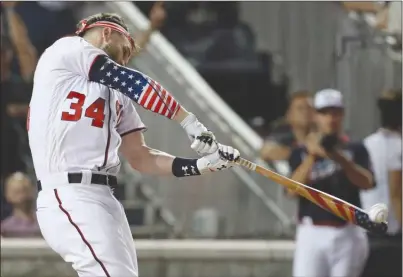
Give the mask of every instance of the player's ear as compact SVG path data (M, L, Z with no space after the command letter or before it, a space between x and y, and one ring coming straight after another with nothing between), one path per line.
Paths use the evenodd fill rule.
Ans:
M105 41L108 42L111 40L112 30L111 28L105 27L107 28L103 28L102 32L102 36Z

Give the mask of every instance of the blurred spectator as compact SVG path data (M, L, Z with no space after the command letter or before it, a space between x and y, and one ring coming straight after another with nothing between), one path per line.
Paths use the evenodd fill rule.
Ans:
M18 13L27 26L29 36L38 53L41 53L56 40L64 36L74 34L77 18L75 18L75 13L74 9L84 4L82 2L68 1L21 1L15 8Z
M17 172L8 177L5 186L6 199L12 206L12 214L1 222L1 237L40 237L40 230L36 218L34 204L35 192L34 187L28 176L21 172Z
M362 143L348 143L342 137L342 133L344 113L344 107L341 92L330 89L326 89L316 93L314 100L316 131L309 134L306 140L305 146L294 150L290 157L290 165L293 171L291 178L296 181L303 183L360 207L359 190L371 188L374 184L371 172L369 171L370 163L368 153ZM360 227L350 224L316 205L304 198L298 196L298 212L299 222L296 238L296 249L293 268L293 276L303 277L320 276L359 276L363 268L368 255L368 242L364 232Z
M30 81L33 76L33 73L36 66L37 60L37 53L28 36L27 30L25 24L15 10L17 2L13 1L9 2L5 2L1 2L2 7L1 12L2 28L1 32L2 34L2 38L6 36L8 37L10 41L15 53L15 57L18 62L19 72L24 81Z
M136 43L140 50L144 48L146 46L150 39L153 32L160 29L163 25L166 18L166 12L164 6L164 2L160 1L155 3L154 3L149 14L150 25L148 29L139 34L137 40L136 38Z
M11 65L14 54L13 48L10 40L6 37L2 37L1 42L1 87L2 91L1 96L2 111L1 122L1 151L2 155L1 168L1 176L3 181L10 173L17 171L24 171L25 167L23 162L20 158L19 153L20 145L21 147L20 141L27 139L25 129L25 121L28 109L28 104L30 100L31 91L32 87L32 83L27 83L19 76L11 72Z
M388 233L393 235L401 232L402 224L402 182L401 178L402 168L402 135L401 137L402 120L401 116L402 112L402 95L400 91L395 91L391 90L384 93L379 100L378 104L381 116L381 128L376 132L365 139L364 142L370 154L377 185L375 188L361 193L364 208L368 209L373 205L380 202L387 204L389 208L388 229Z
M285 118L280 121L275 123L261 150L260 155L263 160L267 161L284 160L288 160L293 147L294 148L305 143L305 139L311 128L312 124L312 114L311 97L308 91L299 91L292 94L289 103Z
M376 182L376 187L370 190L361 192L361 200L364 208L368 209L372 206L378 203L385 203L388 207L389 211L387 236L381 238L370 236L371 251L367 266L363 276L379 276L386 272L392 276L402 276L402 184L402 93L398 90L389 90L384 93L378 101L378 106L380 110L381 122L381 128L376 132L367 137L364 141L366 147L370 155Z

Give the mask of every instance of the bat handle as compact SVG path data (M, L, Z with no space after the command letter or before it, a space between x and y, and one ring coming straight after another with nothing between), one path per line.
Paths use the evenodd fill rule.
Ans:
M237 164L247 168L250 170L255 171L257 166L256 164L245 159L241 158L239 160L235 162Z

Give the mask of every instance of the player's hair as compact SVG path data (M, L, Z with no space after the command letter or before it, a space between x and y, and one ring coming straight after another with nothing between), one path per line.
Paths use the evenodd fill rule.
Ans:
M381 126L385 128L393 129L394 130L402 128L402 93L400 89L390 89L392 90L387 90L383 92L381 96L378 100L378 106L380 110L380 116Z
M129 31L128 28L123 19L120 15L113 13L97 13L99 14L92 15L80 21L77 25L77 29L80 29L83 21L84 20L86 21L87 25L90 25L99 21L106 21L117 24L123 28L127 31ZM82 33L78 34L80 37L84 36L87 31L83 31Z

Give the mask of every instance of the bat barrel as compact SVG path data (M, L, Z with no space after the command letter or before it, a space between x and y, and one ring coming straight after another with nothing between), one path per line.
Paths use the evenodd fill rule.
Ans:
M388 227L387 223L383 222L379 223L371 221L368 214L359 210L355 210L355 221L354 223L363 228L373 233L381 235L386 233L388 228Z

